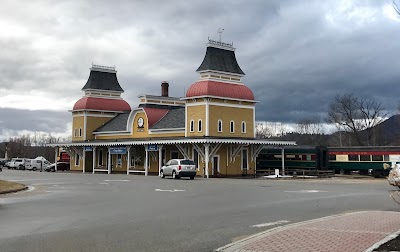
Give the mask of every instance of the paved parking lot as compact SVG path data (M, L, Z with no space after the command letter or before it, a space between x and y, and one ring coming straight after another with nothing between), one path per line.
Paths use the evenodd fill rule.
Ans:
M0 175L0 179L17 181L30 186L30 191L0 197L0 251L211 251L235 240L278 226L346 212L372 210L398 211L400 207L390 196L394 189L384 180L350 180L342 179L291 181L278 181L247 179L205 179L197 178L192 181L187 179L175 180L148 176L116 174L110 175L103 174L47 173L24 171L4 170Z

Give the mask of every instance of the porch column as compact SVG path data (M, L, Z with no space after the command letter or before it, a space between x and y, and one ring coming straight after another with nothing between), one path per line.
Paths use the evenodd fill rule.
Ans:
M206 177L209 178L209 173L208 169L209 163L209 144L206 144L204 145L205 149L205 169Z
M282 175L285 175L285 154L283 146L281 149L282 164Z
M158 150L159 158L158 156L159 162L158 160L159 166L159 177L160 175L161 168L163 164L162 163L163 159L162 161L162 151L163 145L160 145Z
M58 151L59 147L55 147L55 171L57 171L57 165Z
M128 153L127 151L127 175L129 175L129 171L131 162L131 146L128 146L127 149Z
M95 173L96 161L96 147L93 147L92 151L93 149L93 164L92 162L93 169L92 173L94 174Z
M82 156L83 162L83 169L82 173L85 173L85 169L86 163L85 165L86 154L85 147L83 147L83 154L82 152L83 156L82 154L83 158Z
M108 169L108 174L111 174L111 156L110 147L108 147L108 165L107 163Z
M148 176L148 157L149 159L148 155L147 144L145 147L145 176Z

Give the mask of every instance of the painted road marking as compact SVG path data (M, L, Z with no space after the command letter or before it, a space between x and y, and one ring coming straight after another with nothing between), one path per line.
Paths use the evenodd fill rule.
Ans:
M274 222L264 223L250 226L253 227L264 227L278 225L286 223L288 223L291 221L283 220L279 220L281 221Z
M313 190L300 190L298 191L285 191L283 192L292 193L315 193L322 192L326 192L328 191Z
M131 180L103 180L106 182L128 182Z
M170 190L159 189L155 189L155 191L166 192L182 192L186 190L180 190L176 189Z

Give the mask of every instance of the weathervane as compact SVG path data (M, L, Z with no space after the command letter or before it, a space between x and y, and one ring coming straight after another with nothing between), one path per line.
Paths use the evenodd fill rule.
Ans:
M223 28L219 28L217 32L219 35L219 42L221 42L221 37L224 30Z

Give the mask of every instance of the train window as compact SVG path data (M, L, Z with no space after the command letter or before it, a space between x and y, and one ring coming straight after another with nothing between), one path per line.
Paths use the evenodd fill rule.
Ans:
M329 160L336 161L336 155L329 155Z
M372 155L372 161L383 161L383 156L381 155Z
M390 155L384 155L384 161L390 161L389 156Z
M369 155L360 155L360 161L371 161L371 156Z
M351 161L359 161L359 156L357 155L348 155L348 160Z

